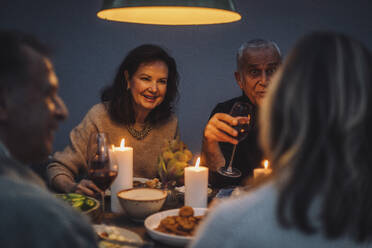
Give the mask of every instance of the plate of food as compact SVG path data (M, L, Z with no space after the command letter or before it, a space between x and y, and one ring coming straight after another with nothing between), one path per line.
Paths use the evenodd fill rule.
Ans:
M114 226L111 226L102 224L96 225L98 224L94 225L93 226L93 227L98 236L105 240L109 240L107 242L105 241L100 241L99 244L99 248L117 248L132 247L134 246L128 246L115 244L109 242L110 240L117 241L123 241L139 243L143 242L142 238L137 234L127 229Z
M175 187L175 189L178 193L183 194L185 193L185 186L181 186L179 187ZM208 187L207 191L208 197L212 195L211 194L213 193L213 190L212 189Z
M139 187L156 188L161 188L161 183L158 178L149 179L147 178L134 177L133 180L133 186L134 188Z
M151 188L155 188L160 189L161 187L161 183L158 178L154 178L152 179L137 177L133 177L133 187L135 188L142 187ZM108 188L105 192L105 196L111 196L111 190L109 189Z
M147 231L152 238L163 243L176 246L184 246L188 244L193 238L194 233L197 227L207 212L207 208L192 208L188 206L185 206L179 209L173 209L160 212L152 215L146 218L144 224Z

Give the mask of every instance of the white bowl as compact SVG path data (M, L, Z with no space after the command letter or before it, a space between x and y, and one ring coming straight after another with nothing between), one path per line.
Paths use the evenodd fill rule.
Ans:
M121 205L129 217L135 220L143 221L146 217L154 213L159 211L162 207L167 197L167 192L162 190L149 188L134 188L130 189L124 190L118 192L117 196Z

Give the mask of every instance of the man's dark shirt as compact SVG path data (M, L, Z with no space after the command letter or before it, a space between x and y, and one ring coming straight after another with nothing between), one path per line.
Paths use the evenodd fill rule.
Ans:
M243 140L238 143L233 162L233 167L238 168L242 172L242 176L240 178L234 179L222 176L215 172L210 172L210 182L213 187L223 187L240 184L247 176L251 176L253 173L253 169L259 167L262 160L262 152L258 144L257 107L252 104L248 97L243 94L242 96L232 99L222 103L217 104L217 105L212 112L210 118L217 113L229 113L233 106L237 102L243 102L248 103L251 107L251 121L252 129L248 133L247 137ZM220 142L219 145L224 157L227 165L229 164L231 156L233 149L233 144L230 143Z

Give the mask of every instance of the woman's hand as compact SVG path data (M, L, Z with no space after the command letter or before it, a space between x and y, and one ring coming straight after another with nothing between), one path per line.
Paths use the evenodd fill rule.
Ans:
M70 192L72 192L86 195L90 196L94 196L97 193L102 193L102 190L95 185L91 180L82 179L82 180L74 185Z
M56 190L61 191L67 193L78 193L90 196L94 196L97 193L102 193L102 189L101 191L92 181L84 179L77 183L70 177L66 175L62 174L56 176L53 181L53 186Z

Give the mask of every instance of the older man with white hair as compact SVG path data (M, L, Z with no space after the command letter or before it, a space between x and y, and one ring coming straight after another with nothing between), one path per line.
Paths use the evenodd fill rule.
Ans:
M258 128L256 124L257 118L257 109L266 93L266 90L272 76L281 62L281 53L278 46L275 42L261 39L256 39L244 43L239 49L237 55L237 70L235 73L235 78L238 85L242 90L242 95L227 101L218 104L211 113L209 121L206 126L204 132L202 151L202 163L209 167L211 174L211 182L214 187L221 187L239 184L248 176L252 175L254 168L259 167L262 159L262 153L257 140L258 132ZM245 139L239 142L236 137L238 133L233 127L238 124L238 118L228 114L233 106L237 102L242 102L247 103L251 111L250 116L251 128ZM229 163L232 155L234 145L237 145L232 166L242 172L242 176L238 178L231 178L222 176L215 172L217 169Z

